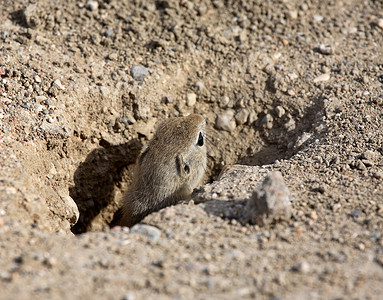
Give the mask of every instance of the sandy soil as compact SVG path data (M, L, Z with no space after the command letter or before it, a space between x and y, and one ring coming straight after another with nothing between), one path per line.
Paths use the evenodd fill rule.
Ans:
M381 1L116 1L20 1L0 1L0 281L1 299L148 299L230 299L234 298L281 299L378 299L383 295L383 5ZM200 113L207 119L208 149L208 167L203 186L196 190L190 202L166 208L147 217L134 229L109 227L123 192L128 188L137 156L161 120L191 113ZM265 226L253 225L248 220L247 202L259 182L271 169L280 171L291 193L292 218Z

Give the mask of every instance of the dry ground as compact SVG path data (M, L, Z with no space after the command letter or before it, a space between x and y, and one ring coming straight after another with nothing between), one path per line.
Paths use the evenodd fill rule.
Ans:
M0 279L1 299L148 299L211 299L253 298L262 299L380 299L383 294L383 6L381 1L151 1L39 1L3 0L0 4ZM140 150L151 136L156 124L163 119L193 113L201 113L206 119L209 138L207 184L195 192L192 202L167 208L146 218L143 223L151 225L149 234L131 232L127 229L110 230L108 225L118 207L118 201L131 180L133 165ZM263 228L246 222L246 202L255 186L269 170L280 170L292 195L293 217L289 220ZM141 64L148 72L143 80L134 80L131 68ZM217 182L218 176L224 165L244 164L233 168Z

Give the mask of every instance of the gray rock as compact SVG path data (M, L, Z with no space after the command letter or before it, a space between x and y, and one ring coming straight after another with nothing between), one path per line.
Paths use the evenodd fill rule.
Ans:
M238 125L240 125L244 124L248 120L249 112L247 109L240 109L235 115L235 119Z
M111 37L113 35L114 31L113 29L109 29L105 32L105 36L107 37Z
M149 72L148 68L147 68L142 65L134 65L136 66L132 66L131 71L131 76L132 76L134 80L138 81L142 81L149 73Z
M284 125L284 126L287 131L291 131L295 129L296 128L296 124L294 120L295 119L289 119Z
M367 170L367 169L364 163L360 160L358 160L355 165L358 170L363 171Z
M379 160L380 154L380 153L376 151L371 150L367 150L367 151L363 153L363 155L364 159L368 160L372 162L377 162L378 158Z
M249 113L248 117L248 121L247 121L249 125L253 124L258 118L258 116L256 112L257 111L251 110Z
M333 53L333 50L331 46L322 44L319 46L319 50L321 54L330 55Z
M109 96L110 92L108 88L109 87L104 86L100 86L99 88L102 98L107 98Z
M140 235L144 235L148 237L148 239L155 242L159 240L161 235L161 231L157 228L153 226L142 224L136 224L138 225L134 225L131 229L131 233L139 234Z
M273 125L273 118L270 114L266 114L262 121L262 123L263 127L268 129L272 129Z
M247 208L250 221L252 223L260 225L265 225L281 219L286 220L290 218L292 212L291 203L289 199L289 191L283 180L282 174L277 171L269 173L264 180L254 191L247 204Z
M23 11L23 15L26 23L29 28L36 28L41 22L38 17L37 14L37 4L29 4Z
M224 108L229 104L230 100L231 99L227 96L223 96L220 102L219 101L219 106L223 108Z
M65 87L64 87L59 79L57 79L53 81L52 86L55 87L60 90L65 90Z
M136 123L136 119L134 117L132 112L128 112L121 118L121 122L126 126L124 127L127 127L132 124Z
M236 123L234 119L234 112L231 110L227 110L222 113L218 114L217 119L216 117L215 127L220 130L224 130L230 132L232 132L236 127Z
M85 6L88 10L92 11L96 11L98 9L99 5L97 1L88 1Z

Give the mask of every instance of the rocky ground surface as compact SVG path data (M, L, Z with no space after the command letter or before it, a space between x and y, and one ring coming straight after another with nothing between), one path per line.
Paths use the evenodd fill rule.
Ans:
M37 1L3 0L0 4L0 299L148 299L230 299L235 298L282 299L377 299L383 296L383 24L383 4L379 1L230 1L122 1L112 0L88 1ZM129 185L135 160L140 150L152 135L156 124L165 118L200 113L207 119L208 147L208 168L204 185L197 189L190 201L151 214L133 228L108 228L123 192ZM270 171L280 171L289 190L289 217L260 224L251 215L253 193Z

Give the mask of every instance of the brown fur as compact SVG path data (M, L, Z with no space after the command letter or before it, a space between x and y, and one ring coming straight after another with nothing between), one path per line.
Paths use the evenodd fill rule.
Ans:
M138 159L133 182L131 188L124 194L120 221L118 225L131 226L137 223L150 213L161 209L167 206L173 205L189 197L194 189L200 184L206 168L206 158L205 121L203 117L197 114L193 114L186 117L181 117L169 119L160 124L153 138L142 152ZM198 144L199 133L203 135L203 145Z

